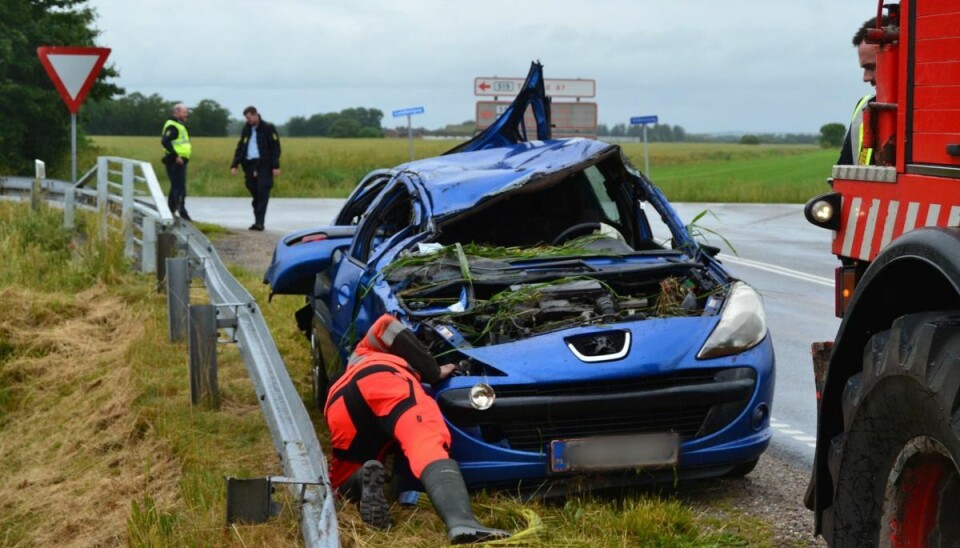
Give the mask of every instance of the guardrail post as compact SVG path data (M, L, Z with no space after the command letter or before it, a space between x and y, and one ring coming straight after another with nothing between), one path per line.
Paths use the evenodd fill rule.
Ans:
M217 379L217 359L216 355L217 333L216 306L207 304L189 306L189 364L191 401L194 406L204 402L213 407L217 407L219 403L219 397Z
M167 295L169 326L170 331L169 336L171 342L179 342L183 340L187 330L187 315L189 303L189 286L190 285L188 258L166 258Z
M157 235L156 250L155 248L157 271L157 292L163 291L164 285L163 283L166 279L167 265L166 260L175 256L177 245L177 238L174 233L165 231Z
M109 206L109 165L108 158L104 157L98 157L97 180L97 209L100 216L100 235L103 240L106 240L108 233L107 210Z
M156 218L152 216L143 216L142 223L140 269L141 273L151 273L157 271L157 253L156 246L157 242L156 223Z
M42 181L45 177L45 163L39 160L35 160L35 178L31 187L31 207L34 212L40 211L41 191L41 185Z
M134 209L134 164L128 160L122 161L122 205L121 218L124 241L124 249L126 257L131 258L135 256L134 241L133 213Z
M71 231L74 227L75 190L75 189L72 185L68 185L64 193L64 228Z

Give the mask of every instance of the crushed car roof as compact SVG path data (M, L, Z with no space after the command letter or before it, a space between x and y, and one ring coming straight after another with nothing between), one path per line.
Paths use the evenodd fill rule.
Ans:
M474 206L480 198L487 197L509 191L541 176L557 172L585 162L612 149L615 145L593 140L576 138L567 140L547 141L530 141L508 146L452 154L411 162L397 167L395 171L414 173L430 196L433 217L442 217Z

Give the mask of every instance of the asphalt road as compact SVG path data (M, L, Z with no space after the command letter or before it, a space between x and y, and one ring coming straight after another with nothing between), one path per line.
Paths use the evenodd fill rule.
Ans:
M704 239L722 249L719 257L732 273L755 287L763 295L770 333L773 338L777 363L777 376L772 424L774 428L773 444L778 454L804 471L811 469L816 428L815 395L810 348L811 342L833 340L841 321L834 316L833 271L839 262L830 252L830 233L807 223L803 217L801 204L710 204L688 203L674 205L683 220L688 223L702 211L709 211L697 221ZM266 225L268 230L279 234L328 224L344 201L336 199L275 199L270 201ZM194 220L219 224L230 228L245 229L253 222L250 200L243 198L189 198L186 203ZM737 253L731 251L723 239L730 243Z

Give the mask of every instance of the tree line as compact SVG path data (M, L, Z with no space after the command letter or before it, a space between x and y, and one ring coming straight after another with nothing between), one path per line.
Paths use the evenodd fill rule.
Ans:
M168 101L156 94L146 96L135 92L117 99L90 102L82 109L85 133L92 135L159 135L164 121L171 116L172 107L180 101ZM203 99L194 106L190 106L190 117L187 125L191 136L226 136L230 119L230 112L212 99Z

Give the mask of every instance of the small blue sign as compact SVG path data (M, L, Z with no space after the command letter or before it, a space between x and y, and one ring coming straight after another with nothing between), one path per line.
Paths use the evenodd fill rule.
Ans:
M392 111L393 117L399 117L425 113L424 112L424 107L419 106L417 107L413 107L396 110Z
M648 116L641 116L631 117L630 120L631 125L652 124L658 124L658 115L650 115Z

